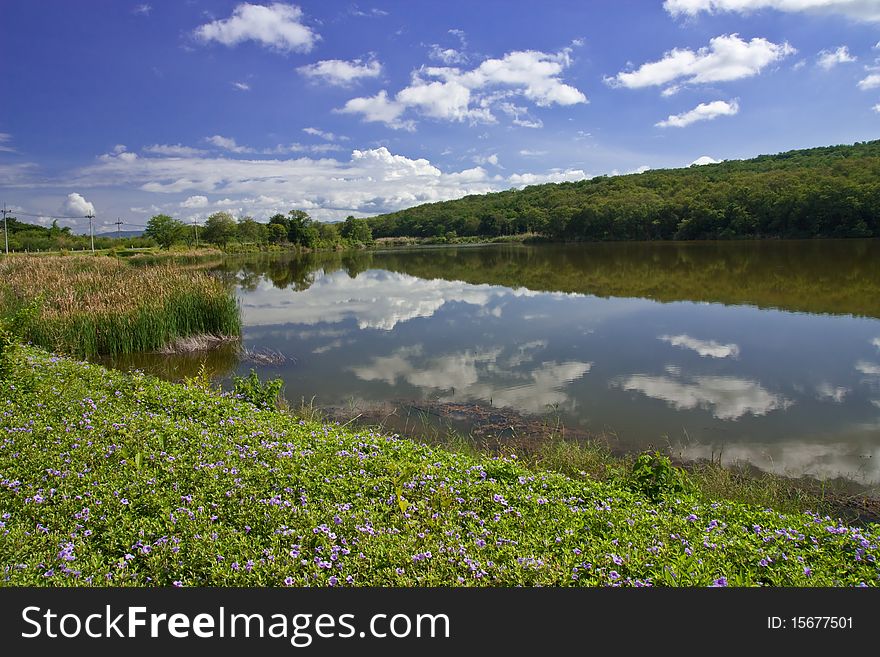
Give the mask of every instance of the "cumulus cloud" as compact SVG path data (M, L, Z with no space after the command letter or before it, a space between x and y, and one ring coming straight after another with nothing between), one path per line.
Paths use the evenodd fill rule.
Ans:
M242 154L243 153L251 153L255 152L255 149L237 144L235 139L219 135L216 135L206 138L206 141L216 147L234 153Z
M466 35L464 31L457 29L449 29L448 33L458 38L460 45L459 49L451 48L444 48L437 44L432 44L429 51L428 56L432 59L436 60L448 65L467 63L468 57L464 52L467 47Z
M858 87L863 90L869 90L874 89L880 86L880 74L876 73L872 73L863 79L858 83Z
M386 91L382 90L373 97L361 97L350 99L344 106L336 111L340 113L355 114L361 114L364 121L371 122L381 122L394 129L414 130L414 122L400 119L406 108L402 103L389 99Z
M695 16L701 12L711 13L728 12L748 13L763 9L773 9L785 12L807 12L819 14L839 14L855 20L880 21L880 5L874 0L665 0L664 7L672 16Z
M709 156L702 156L690 163L690 167L695 165L700 166L719 163L722 161L717 160Z
M872 107L872 110L876 113L880 114L880 104L877 104Z
M503 99L515 96L522 97L542 107L556 104L564 106L588 102L584 93L560 80L561 73L571 64L569 49L555 53L547 53L535 51L518 51L507 53L501 58L486 59L477 67L466 71L453 67L423 67L413 73L411 83L391 98L384 89L374 97L350 99L339 111L347 113L361 113L365 121L381 121L394 128L413 128L412 122L402 121L401 117L408 108L422 116L443 120L476 123L493 123L497 121L491 110L492 106L503 101L509 104L499 108L529 127L537 127L538 123L530 118L520 119L517 112L521 110Z
M479 167L445 174L426 159L414 159L391 153L385 146L376 149L354 150L349 160L298 158L294 159L256 158L235 158L226 156L184 157L146 157L123 160L116 157L101 159L94 165L80 169L65 183L98 186L110 185L135 187L147 192L171 195L180 194L182 199L192 195L219 196L253 209L254 216L270 216L277 210L293 207L319 211L315 218L336 219L352 214L373 214L396 210L422 203L459 198L468 194L479 194L508 188L512 183L501 178L491 178ZM337 144L326 143L317 147L339 148ZM226 143L228 147L243 148L236 143ZM279 199L278 204L265 199Z
M499 159L497 154L491 154L487 156L476 156L472 158L475 163L480 165L485 164L490 164L494 166L500 166Z
M693 109L689 111L676 115L669 115L668 118L655 124L656 127L685 127L696 122L710 120L714 119L720 116L731 116L737 114L739 110L739 106L736 100L730 101L715 101L708 103L702 103Z
M234 46L246 41L254 41L264 46L283 52L309 52L321 37L307 26L302 23L303 11L295 5L276 3L267 6L243 3L235 7L231 17L215 21L199 26L194 33L197 38L204 42L215 41L227 46Z
M448 65L457 64L462 64L467 63L467 56L463 53L453 48L443 48L437 44L432 44L429 50L428 55L430 58L441 62Z
M62 206L62 213L78 217L95 214L95 208L93 204L85 199L80 193L69 193Z
M209 202L207 197L202 195L195 195L189 197L180 203L180 207L192 209L193 208L203 208L208 206Z
M163 144L154 144L144 147L142 150L147 153L166 156L177 157L193 157L205 154L204 150L178 144L171 145Z
M310 79L321 81L337 86L347 86L362 78L375 78L381 75L382 69L381 63L373 59L365 62L359 59L349 61L334 59L332 60L323 60L310 65L302 66L297 69L299 73Z
M712 38L708 46L695 51L688 49L674 49L665 53L662 59L644 64L634 71L622 72L613 77L606 77L605 82L612 86L634 89L656 86L670 85L666 95L677 90L682 84L701 84L730 81L755 76L768 66L797 51L789 43L776 44L763 38L754 38L746 42L735 33Z
M511 186L522 187L553 182L568 182L581 180L591 177L585 171L578 169L553 169L546 173L531 173L513 174L508 179Z
M834 50L822 50L819 54L817 60L817 65L825 70L829 70L840 64L855 62L857 58L851 55L848 50L847 46L841 46Z

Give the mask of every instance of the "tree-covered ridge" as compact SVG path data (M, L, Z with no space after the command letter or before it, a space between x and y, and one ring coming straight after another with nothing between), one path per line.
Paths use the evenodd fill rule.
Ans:
M688 168L650 170L640 174L597 177L576 182L550 183L419 206L369 219L374 237L504 235L535 233L558 239L577 240L631 240L840 237L880 237L880 140L787 152Z

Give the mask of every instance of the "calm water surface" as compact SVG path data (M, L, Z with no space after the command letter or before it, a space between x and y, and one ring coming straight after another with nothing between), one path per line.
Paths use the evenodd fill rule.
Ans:
M362 409L377 404L416 400L481 404L560 420L569 428L613 434L617 448L669 447L687 459L723 455L724 463L742 459L764 470L793 475L842 476L866 484L880 484L880 242L854 241L667 244L608 244L450 248L428 250L230 259L220 272L235 285L243 310L245 347L273 349L292 358L286 364L256 368L262 377L282 377L294 406L315 396L314 404ZM191 371L201 360L141 356L133 364L172 378ZM247 373L252 366L220 351L210 363L218 374Z

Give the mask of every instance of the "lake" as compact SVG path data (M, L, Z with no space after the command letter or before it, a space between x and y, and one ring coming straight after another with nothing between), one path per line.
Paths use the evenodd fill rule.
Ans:
M721 458L726 465L741 460L767 471L794 476L843 477L866 485L880 484L880 242L872 240L681 243L609 243L566 245L501 245L229 258L218 272L233 284L242 305L245 347L278 351L289 359L283 364L257 366L239 361L231 351L212 353L206 364L215 375L245 374L254 366L261 377L283 377L293 407L304 401L353 417L380 418L390 427L412 433L447 424L466 432L476 416L495 413L502 425L518 415L568 430L568 435L604 434L614 449L632 452L655 446L685 458ZM170 378L192 373L204 356L164 357L146 355L117 361L120 366L135 365Z

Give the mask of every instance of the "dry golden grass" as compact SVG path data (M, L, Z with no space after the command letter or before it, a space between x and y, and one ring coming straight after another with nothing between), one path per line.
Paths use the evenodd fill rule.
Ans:
M49 348L89 356L98 353L119 353L156 349L176 338L200 333L237 334L239 329L239 315L236 301L220 281L203 272L188 270L173 264L135 267L115 258L86 256L65 256L56 258L19 257L0 260L0 276L4 282L0 303L3 311L9 313L36 301L38 308L37 314L28 324L24 337Z

